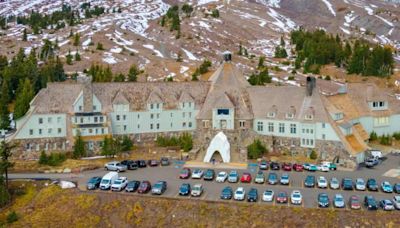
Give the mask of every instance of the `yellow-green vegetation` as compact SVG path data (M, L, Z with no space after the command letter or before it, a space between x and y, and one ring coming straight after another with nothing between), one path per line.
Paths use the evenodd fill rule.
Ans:
M293 207L279 207L262 204L247 204L228 202L210 202L194 200L168 199L157 197L145 197L136 195L116 194L104 192L82 192L76 189L63 190L56 186L44 187L31 183L23 183L26 189L24 194L18 196L9 207L0 212L0 218L3 225L7 219L10 223L6 226L13 227L134 227L140 226L147 227L265 227L269 226L278 227L397 227L400 222L397 212L383 212L371 213L367 211L357 211Z

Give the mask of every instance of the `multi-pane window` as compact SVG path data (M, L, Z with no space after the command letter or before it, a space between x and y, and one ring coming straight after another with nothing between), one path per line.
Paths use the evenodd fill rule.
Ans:
M268 124L268 132L274 132L274 123L270 122Z
M39 118L38 120L39 124L43 124L43 118Z
M257 122L257 131L262 132L263 130L263 122Z
M283 123L279 123L279 133L284 133L285 131L285 124Z
M296 134L296 124L290 124L290 133L292 134Z

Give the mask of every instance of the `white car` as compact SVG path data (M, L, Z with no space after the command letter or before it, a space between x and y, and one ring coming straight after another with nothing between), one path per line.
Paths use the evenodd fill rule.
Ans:
M126 177L119 177L118 179L114 181L114 182L111 186L111 190L114 191L122 191L127 185L128 181Z
M245 199L245 191L243 187L238 187L235 192L234 195L234 199L236 200L240 200L240 201Z
M366 184L364 180L365 179L359 178L357 178L355 184L355 189L361 191L367 190L366 189Z
M191 192L191 196L196 197L201 196L202 192L203 192L203 188L202 184L195 184L192 188Z
M274 191L272 190L270 190L266 189L268 190L264 191L262 198L263 201L268 202L272 202L274 198Z
M200 169L195 169L192 174L192 176L191 174L192 179L201 179L204 173L204 171Z
M300 191L298 190L294 190L291 194L291 195L290 199L292 204L298 205L302 204L302 195Z
M397 195L393 197L393 201L394 207L398 210L400 210L400 195Z
M216 178L216 182L220 182L221 183L225 182L228 176L227 172L223 171L219 172Z
M340 185L338 179L334 177L332 177L330 183L330 188L333 189L339 189L340 187Z
M321 176L318 178L317 186L320 188L327 188L328 184L328 183L325 177Z
M327 172L329 171L329 166L327 165L317 165L317 169L318 171Z

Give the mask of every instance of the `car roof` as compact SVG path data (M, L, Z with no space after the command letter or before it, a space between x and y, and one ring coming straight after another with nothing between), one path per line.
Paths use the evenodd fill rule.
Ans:
M237 190L239 190L243 191L245 189L242 187L238 187Z
M193 187L202 187L202 184L194 184Z

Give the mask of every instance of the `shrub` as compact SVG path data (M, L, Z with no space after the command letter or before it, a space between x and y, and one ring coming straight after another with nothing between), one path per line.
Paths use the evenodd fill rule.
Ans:
M66 155L62 153L52 153L49 155L48 155L43 151L42 150L39 160L39 164L44 165L54 166L58 166L62 164L66 159Z
M400 132L396 132L393 134L393 138L397 139L395 140L400 140Z
M295 81L295 77L293 76L289 76L288 79L289 80L293 81L294 79Z
M97 46L96 49L99 50L104 50L103 45L103 44L99 42L98 44L97 42Z
M389 135L383 135L379 137L379 141L381 145L391 145L391 136Z
M377 136L376 132L372 131L370 134L370 141L373 141L378 140L378 136Z
M330 81L331 79L332 78L328 75L323 79Z
M316 160L318 156L316 151L315 150L312 150L311 154L310 152L310 159L315 160Z
M7 216L7 223L10 224L17 221L18 220L18 216L16 212L14 211L10 212Z
M254 140L253 143L247 146L248 154L248 158L251 159L256 159L260 157L264 154L269 152L259 139L256 140Z
M185 133L178 138L174 136L170 137L160 136L158 136L156 142L157 146L164 147L178 147L178 146L186 152L190 151L191 150L193 146L193 142L191 134Z

